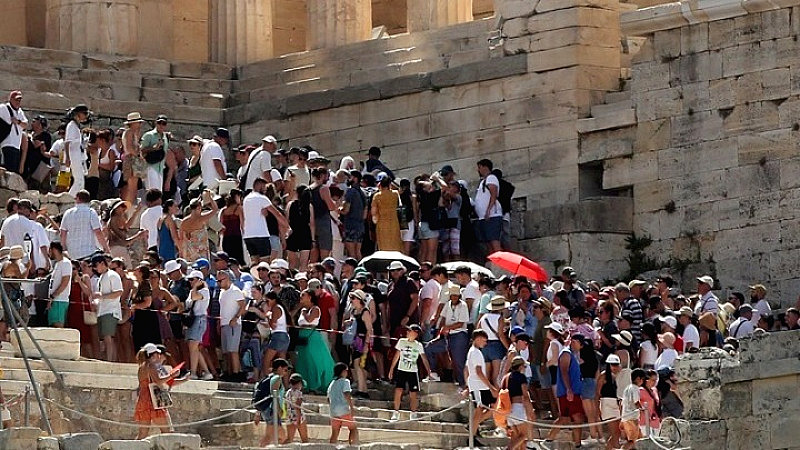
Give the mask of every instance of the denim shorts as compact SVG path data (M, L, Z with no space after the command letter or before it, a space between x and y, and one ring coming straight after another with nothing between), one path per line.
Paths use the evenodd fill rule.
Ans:
M288 350L290 343L290 337L288 333L277 331L279 332L271 332L267 348L275 351L279 353L285 352Z
M280 236L275 235L271 235L270 237L270 241L271 251L275 251L281 254L283 249L282 250L281 240Z
M483 355L486 362L491 362L497 360L502 360L506 356L507 350L499 340L490 340L487 344L481 351Z
M581 398L584 400L594 400L596 393L596 379L592 378L584 378L582 381L582 389Z
M186 340L198 342L202 342L203 337L207 328L208 321L206 315L202 316L195 316L192 326L187 329L186 336Z
M420 222L418 229L418 238L421 240L435 239L434 238L438 239L440 234L439 230L431 230L428 222Z
M493 217L488 219L481 219L476 222L476 233L479 240L481 242L500 241L502 233L502 224L503 220L502 217Z

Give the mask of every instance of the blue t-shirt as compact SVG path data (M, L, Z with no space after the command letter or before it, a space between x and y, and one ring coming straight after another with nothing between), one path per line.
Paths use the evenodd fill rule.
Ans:
M330 411L331 417L341 417L350 414L350 405L344 394L351 392L351 387L349 379L345 378L337 378L331 382L328 388L327 395L330 405Z
M569 354L571 359L568 372L570 380L571 388L572 392L575 396L579 396L582 392L582 380L580 368L580 365L577 358L569 347L564 347L559 354L559 360L565 352ZM565 397L567 394L566 386L562 376L560 367L559 365L557 375L557 382L556 397Z

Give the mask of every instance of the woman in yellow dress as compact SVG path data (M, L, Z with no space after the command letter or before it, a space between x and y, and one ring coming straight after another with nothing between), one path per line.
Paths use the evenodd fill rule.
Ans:
M377 245L378 250L385 251L402 251L403 249L400 232L400 226L398 218L397 210L400 205L400 197L397 191L391 189L391 181L387 176L379 182L379 191L374 194L372 201L371 212L373 223L376 225Z

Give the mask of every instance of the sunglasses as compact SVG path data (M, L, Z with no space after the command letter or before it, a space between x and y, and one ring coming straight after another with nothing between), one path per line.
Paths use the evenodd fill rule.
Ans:
M267 271L270 269L266 268L258 268L257 271L259 272L263 271Z

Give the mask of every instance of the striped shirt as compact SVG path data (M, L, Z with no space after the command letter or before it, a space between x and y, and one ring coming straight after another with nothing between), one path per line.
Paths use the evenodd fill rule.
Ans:
M630 297L624 301L621 313L629 313L633 318L630 331L639 343L641 341L641 330L644 317L641 303L638 298Z

